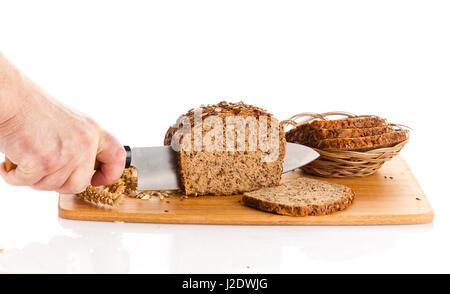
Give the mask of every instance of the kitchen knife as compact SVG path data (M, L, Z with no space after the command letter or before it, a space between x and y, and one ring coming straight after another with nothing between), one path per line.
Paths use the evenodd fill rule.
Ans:
M137 190L175 190L180 188L177 170L176 154L170 146L146 147L137 147L131 148L128 146L124 146L127 155L126 160L126 168L132 166L136 167L138 175L138 183ZM285 173L305 165L319 157L318 153L312 149L303 145L291 143L287 143L286 148L286 153L283 164L283 173ZM17 166L6 157L5 166L7 171L13 169ZM96 161L95 170L100 166Z
M138 190L172 190L179 189L180 185L178 177L177 168L176 154L169 145L159 147L141 147L131 148L131 151L127 152L127 162L136 167L138 174ZM318 153L312 149L303 145L291 143L287 143L286 148L286 153L283 164L283 173L285 173L305 165L319 157Z

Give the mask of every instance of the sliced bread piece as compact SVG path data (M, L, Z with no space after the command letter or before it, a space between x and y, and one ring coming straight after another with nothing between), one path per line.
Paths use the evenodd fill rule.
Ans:
M316 145L319 141L327 139L340 138L352 138L381 135L387 133L394 131L394 128L391 126L387 126L368 128L356 128L334 129L315 129L306 124L293 129L286 133L286 138L288 142L291 142L306 145Z
M341 119L331 120L317 120L307 123L311 128L316 129L332 129L355 128L368 128L379 127L389 125L386 119L376 116L361 116L359 117L345 118Z
M352 138L338 138L321 140L312 146L313 147L325 150L369 150L374 148L378 148L392 146L396 144L404 141L408 139L408 132L405 130L398 130L391 132L380 135L375 136L371 136Z
M261 189L256 191L244 193L242 200L245 205L261 210L278 214L296 216L301 216L324 215L343 210L351 205L355 195L351 188L341 185L326 182L308 178L301 178L283 183L279 186Z

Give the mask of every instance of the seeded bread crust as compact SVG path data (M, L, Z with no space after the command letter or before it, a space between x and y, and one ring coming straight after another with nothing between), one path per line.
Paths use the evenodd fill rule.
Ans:
M269 212L278 214L294 216L310 216L325 215L344 210L351 205L355 197L354 192L348 187L308 178L302 178L284 183L279 186L270 188L266 188L256 191L244 193L242 200L244 204L250 207Z
M204 120L206 117L215 115L220 117L233 116L267 116L269 119L273 116L265 110L261 108L243 103L244 102L232 103L223 101L219 103L212 105L201 105L200 107L202 111L202 119ZM171 145L172 138L175 133L178 129L175 125L170 127L166 133L164 140L164 145L167 146ZM194 125L194 117L195 111L199 108L193 108L186 113L182 115L178 118L185 117L189 118L192 126Z
M392 126L387 126L368 128L358 128L336 129L317 129L311 128L308 124L304 124L292 129L286 133L286 137L287 141L310 146L311 145L316 145L320 141L327 139L342 138L352 138L383 135L382 134L393 132L394 130Z
M264 187L276 186L280 183L281 177L283 160L285 155L286 141L283 127L280 125L279 133L275 140L279 141L279 155L278 159L272 162L261 162L260 159L263 152L259 150L255 151L214 151L210 152L204 151L187 151L181 150L177 152L178 165L178 169L183 189L186 195L228 195L237 194L258 189ZM213 105L201 106L203 122L208 116L218 116L224 120L229 116L255 117L266 116L269 127L273 116L266 111L257 107L245 104L242 102L236 103L220 102L219 104ZM172 126L168 130L164 139L164 145L171 145L172 138L181 127ZM192 126L194 125L194 113L196 109L192 109L182 116L189 118ZM193 129L191 135L194 137ZM246 136L246 144L248 143ZM179 141L182 142L183 138Z
M383 147L392 146L408 139L408 135L407 131L403 130L400 130L375 136L370 136L354 138L343 138L327 139L319 141L317 144L311 144L311 148L312 147L325 150L370 150L370 149Z

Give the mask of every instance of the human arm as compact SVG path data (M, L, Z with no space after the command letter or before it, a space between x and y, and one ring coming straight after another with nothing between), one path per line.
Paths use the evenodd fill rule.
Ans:
M125 163L125 152L119 141L107 132L101 129L95 121L85 115L62 104L41 89L15 67L0 53L0 152L4 153L18 167L8 173L3 163L0 168L0 174L6 182L13 185L28 186L38 190L54 190L61 193L77 193L83 191L89 183L96 185L102 185L111 184L121 176ZM96 157L101 163L101 169L92 174Z

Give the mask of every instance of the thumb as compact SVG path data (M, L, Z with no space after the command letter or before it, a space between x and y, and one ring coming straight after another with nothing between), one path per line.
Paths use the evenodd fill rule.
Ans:
M126 151L118 140L112 135L106 131L100 129L99 138L99 143L96 160L101 164L100 168L96 171L91 180L91 184L95 186L102 185L107 185L112 184L120 178L122 174L125 167L126 155Z

